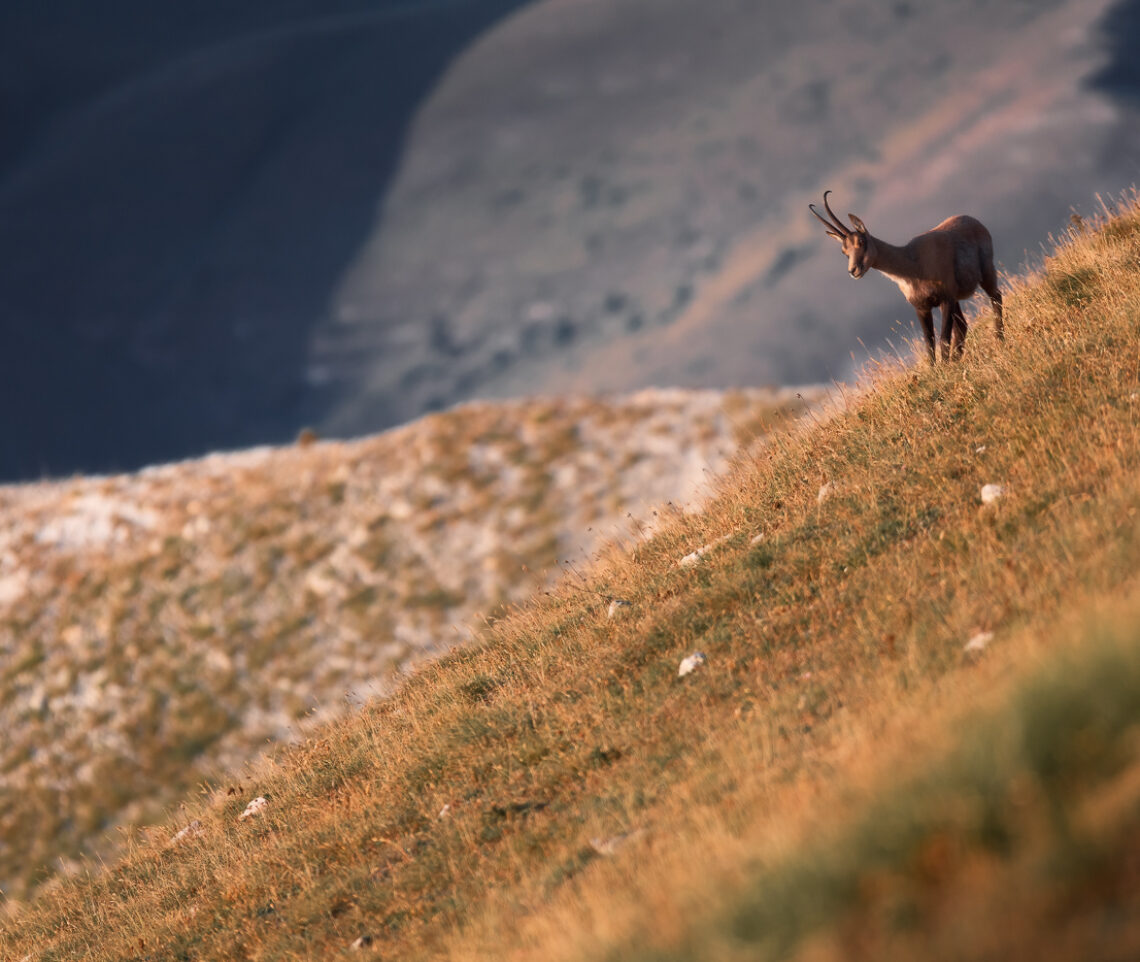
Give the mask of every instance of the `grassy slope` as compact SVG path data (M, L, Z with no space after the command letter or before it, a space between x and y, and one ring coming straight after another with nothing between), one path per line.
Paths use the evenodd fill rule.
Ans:
M738 449L806 405L795 392L650 392L610 399L561 399L469 404L363 440L293 445L211 456L122 475L0 486L0 732L0 773L5 791L0 811L0 891L25 899L52 870L74 866L79 856L114 856L110 826L153 822L205 779L239 766L264 750L267 741L291 740L391 687L391 678L462 637L458 627L503 603L527 597L550 580L547 573L631 528L630 517L647 518L651 505L672 499L687 503Z
M1037 945L1026 957L1135 956L1140 945L1135 919L1140 671L1136 653L1140 538L1140 209L1134 204L1100 230L1083 231L1048 260L1042 276L1013 282L1003 350L979 324L962 365L885 374L845 412L785 439L758 462L743 464L703 516L678 518L630 555L613 554L587 576L489 628L487 640L419 673L397 694L224 789L187 804L172 828L200 818L202 836L171 846L167 832L136 840L127 859L106 873L60 885L7 925L13 955L37 958L322 958L368 933L384 957L688 958L1009 956L1014 945ZM698 647L710 657L704 670L678 681L677 662ZM979 660L963 655L964 641L981 628L996 635ZM263 816L238 822L247 800L264 792L271 798ZM990 481L1007 485L1007 497L983 509L978 490ZM696 566L677 566L682 555L723 538ZM607 859L590 843L635 833ZM633 603L622 618L606 618L609 594Z

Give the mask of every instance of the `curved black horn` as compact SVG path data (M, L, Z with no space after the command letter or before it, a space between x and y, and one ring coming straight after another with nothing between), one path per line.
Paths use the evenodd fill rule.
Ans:
M828 221L815 209L814 205L809 204L809 209L820 222L831 231L835 231L835 226Z
M813 215L831 231L837 231L841 237L851 233L850 229L845 227L835 216L828 205L827 200L827 196L831 191L824 192L824 204L825 208L832 219L829 223L816 209L812 203L808 205Z
M832 191L828 190L824 192L823 199L825 209L834 223L842 229L844 233L851 233L850 229L843 226L842 222L831 209L828 203L827 198L828 194Z

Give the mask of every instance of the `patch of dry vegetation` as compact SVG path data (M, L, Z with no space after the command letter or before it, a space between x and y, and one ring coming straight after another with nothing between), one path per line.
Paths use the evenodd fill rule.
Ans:
M794 392L648 392L609 400L552 400L468 405L362 441L316 443L209 457L122 476L0 487L0 760L5 796L0 812L0 889L23 897L41 877L82 853L107 852L107 831L117 823L153 820L205 778L238 767L272 741L286 740L388 688L398 672L461 641L466 620L535 591L567 559L579 558L603 537L620 535L656 502L692 500L738 448L742 432L792 416L806 405Z
M405 958L1006 958L1028 938L1043 958L1136 957L1140 946L1134 919L1140 665L1136 656L1140 540L1140 207L1134 202L1103 226L1080 225L1037 274L1011 283L1004 349L978 323L963 364L885 373L836 416L779 440L733 474L703 514L671 518L651 539L498 621L481 640L416 673L399 691L254 772L233 796L217 790L190 804L168 831L140 839L113 870L61 884L7 925L14 954L42 958L320 958L366 937L381 956ZM680 680L680 659L699 648L709 663ZM1117 627L1111 639L1085 621L1108 610ZM270 798L262 816L237 821L252 796ZM962 649L981 630L994 636L980 654ZM193 818L200 832L176 845L169 838ZM982 485L1002 484L1005 496L983 506ZM700 546L709 546L695 565L677 563ZM609 596L631 602L610 618Z

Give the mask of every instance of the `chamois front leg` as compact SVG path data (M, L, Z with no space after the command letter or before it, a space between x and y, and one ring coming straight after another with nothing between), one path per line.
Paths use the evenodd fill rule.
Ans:
M929 362L933 367L936 358L935 349L935 341L934 326L932 312L931 308L916 308L917 316L923 331L927 347L928 357Z
M1000 341L1004 342L1003 302L1002 295L999 289L995 286L992 290L987 290L987 294L989 295L994 315L994 330L996 338Z
M957 313L961 311L957 301L947 300L941 304L942 323L941 328L941 354L943 362L948 362L950 358L952 335Z
M956 303L953 320L952 339L952 357L956 360L960 359L964 352L964 346L968 328L960 303Z

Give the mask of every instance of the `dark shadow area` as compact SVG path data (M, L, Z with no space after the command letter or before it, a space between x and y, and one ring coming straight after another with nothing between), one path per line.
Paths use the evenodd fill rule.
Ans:
M1110 61L1092 76L1089 81L1092 88L1118 99L1130 102L1134 106L1140 106L1140 56L1137 52L1140 45L1140 0L1124 0L1111 9L1102 20L1100 31L1110 55Z
M334 389L305 379L310 330L326 309L332 287L374 225L378 207L397 164L406 126L443 69L474 37L528 0L455 0L439 2L255 0L237 5L213 1L181 6L131 0L99 5L76 0L48 5L19 0L0 8L0 402L4 412L0 480L129 468L217 449L288 440L334 401Z

